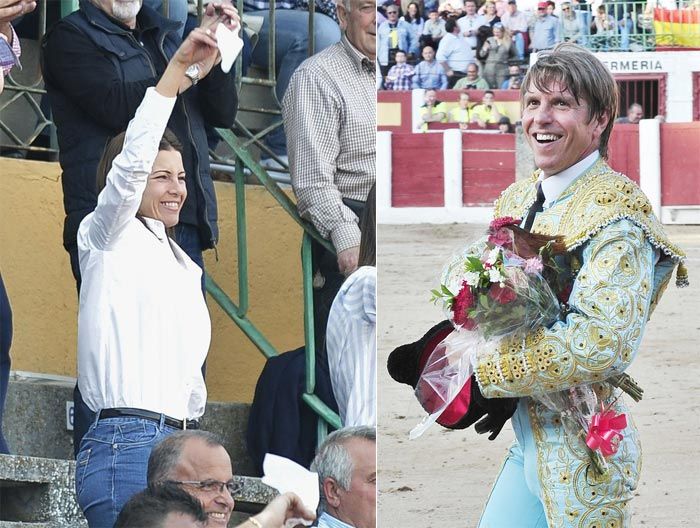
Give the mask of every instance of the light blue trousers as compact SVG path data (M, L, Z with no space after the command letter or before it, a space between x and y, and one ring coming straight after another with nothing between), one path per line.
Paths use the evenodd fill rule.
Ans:
M537 455L526 407L522 400L511 420L517 439L511 447L494 485L479 523L478 528L548 528L545 513L540 498L540 490L537 472Z

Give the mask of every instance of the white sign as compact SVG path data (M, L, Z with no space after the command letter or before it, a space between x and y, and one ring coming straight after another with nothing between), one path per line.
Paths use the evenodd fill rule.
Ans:
M601 60L605 66L609 69L611 73L636 73L659 72L665 71L661 61L656 59L611 59L607 60L601 57Z
M74 427L74 401L66 401L66 427L68 431L73 431Z

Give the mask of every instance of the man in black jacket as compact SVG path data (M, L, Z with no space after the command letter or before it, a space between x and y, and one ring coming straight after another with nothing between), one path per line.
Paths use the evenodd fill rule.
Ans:
M97 206L96 170L103 151L110 138L125 130L148 87L155 86L181 41L178 32L180 24L167 19L136 0L80 0L80 9L53 25L42 42L42 70L57 130L66 216L64 227L64 246L70 255L72 271L80 288L80 276L76 238L80 221ZM189 69L168 125L183 145L183 163L185 168L188 197L180 214L180 221L175 230L176 241L193 260L203 267L202 251L215 246L218 236L216 198L210 172L205 123L215 127L231 127L238 107L233 73L223 74L217 62ZM232 5L215 3L208 5L202 25L214 31L219 20L227 17L239 24L238 14ZM76 451L92 417L76 389L74 437Z

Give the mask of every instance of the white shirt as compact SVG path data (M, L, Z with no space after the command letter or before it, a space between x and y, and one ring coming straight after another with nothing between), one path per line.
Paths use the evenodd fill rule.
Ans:
M468 31L472 31L473 32L472 36L464 37L466 42L470 49L474 49L477 45L478 40L476 34L478 28L485 25L489 25L485 18L482 15L476 14L471 16L465 15L457 20L457 24L460 30L461 35Z
M206 390L201 370L210 343L211 325L200 282L202 270L173 242L169 244L162 221L146 219L149 229L135 216L158 150L158 146L176 99L162 96L150 87L127 130L123 151L116 158L108 175L105 189L100 193L95 211L84 218L78 230L79 259L82 278L78 322L78 384L85 402L95 412L104 408L133 407L165 414L176 419L197 418L203 414L206 401Z
M318 519L317 527L320 528L354 528L354 527L334 517L325 511L321 513Z
M475 58L475 52L470 47L462 36L457 36L451 33L447 33L440 41L436 55L437 62L447 62L450 69L460 72L466 72L468 65L474 62Z
M582 175L596 162L599 157L599 152L596 150L580 161L557 174L544 178L544 175L541 171L538 179L541 183L542 190L545 197L543 208L549 208L561 195L578 177Z
M335 298L329 313L327 328L327 352L331 382L338 406L343 426L376 425L376 268L372 266L362 266L346 279Z

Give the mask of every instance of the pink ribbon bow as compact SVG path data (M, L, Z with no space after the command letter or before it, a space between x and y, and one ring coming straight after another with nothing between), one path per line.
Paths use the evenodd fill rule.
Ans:
M586 443L590 449L594 450L599 449L605 457L615 454L623 437L619 431L624 430L627 426L626 414L615 415L615 412L611 410L604 410L603 412L594 414L591 419L588 434L586 439Z

